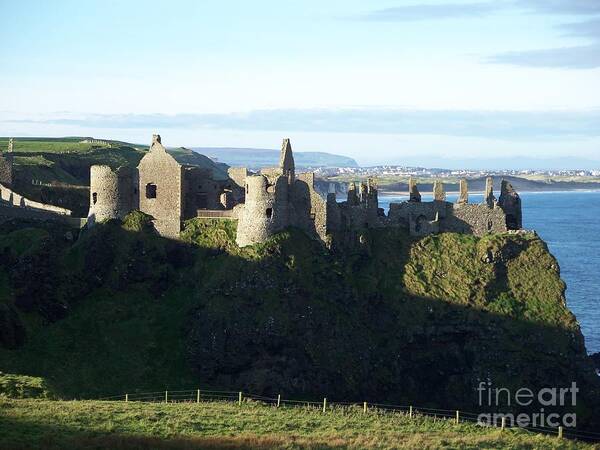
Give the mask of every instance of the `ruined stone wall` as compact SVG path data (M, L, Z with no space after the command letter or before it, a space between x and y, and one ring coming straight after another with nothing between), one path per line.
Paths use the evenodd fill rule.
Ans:
M196 216L199 209L216 210L222 209L226 206L221 203L221 196L228 182L224 181L213 180L211 170L197 167L184 167L183 192L183 218L188 219Z
M436 216L436 218L432 220L427 219L426 215L418 215L410 214L408 219L409 223L409 231L412 236L424 236L440 232L441 227L440 218Z
M67 225L76 228L81 228L86 224L86 219L84 218L73 217L65 214L60 214L38 209L15 207L2 202L0 202L0 223L15 219L34 220L45 222L55 222Z
M0 154L0 183L8 187L12 186L14 181L13 158L11 154Z
M9 187L4 185L0 185L0 201L4 206L13 208L14 209L20 208L48 212L57 215L68 216L72 216L72 211L68 209L31 200L15 192Z
M248 175L248 170L245 168L229 168L228 173L230 180L231 189L232 193L232 201L234 205L245 202L245 180Z
M293 214L290 220L291 225L302 229L314 238L318 238L325 241L327 232L327 201L315 190L314 173L299 173L294 183L292 190L291 202L293 207Z
M88 215L88 223L90 226L97 222L113 219L118 219L122 218L131 211L138 208L138 198L137 171L127 168L123 168L113 171L109 166L103 165L95 165L90 167L90 207Z
M489 233L497 233L507 231L506 222L506 216L503 210L499 206L495 206L491 208L486 204L454 204L451 215L442 223L441 231L455 232L460 233L471 233L480 236Z
M477 204L453 203L441 201L434 201L430 202L414 202L392 203L385 223L390 226L403 226L408 228L412 235L420 236L437 232L452 232L482 235L491 232L502 232L507 231L506 222L506 216L502 209L496 205L490 208L487 204Z
M337 201L336 193L330 193L327 195L326 206L326 234L334 233L340 231L342 228L341 210L338 202Z
M172 156L167 153L160 141L160 136L156 136L148 153L143 157L138 166L139 178L139 205L141 211L154 217L154 226L160 234L164 236L174 238L178 237L181 229L181 222L183 214L183 200L182 196L183 184L183 168Z
M228 175L231 180L240 187L244 189L246 177L248 176L248 171L245 167L241 168L237 167L229 167L228 170Z
M522 228L522 209L520 196L508 181L502 179L501 188L501 194L497 205L500 206L506 215L506 224L508 229L513 230L517 230Z
M425 217L428 221L433 221L437 218L444 219L448 213L448 209L452 204L447 202L435 201L431 202L409 201L411 202L391 203L388 215L388 224L393 225L409 225L409 220L411 216L416 219L421 216Z

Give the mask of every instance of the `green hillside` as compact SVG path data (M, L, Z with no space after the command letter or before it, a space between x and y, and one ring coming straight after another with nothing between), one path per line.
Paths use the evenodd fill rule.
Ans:
M360 407L335 407L324 413L317 408L276 408L246 401L240 406L234 403L215 402L162 404L82 401L66 402L11 400L0 400L0 448L15 450L35 448L53 449L76 448L92 449L107 448L118 450L129 449L360 449L368 448L389 449L495 449L499 448L526 449L589 449L599 447L513 429L502 431L465 423L457 425L448 420L418 416L411 418L401 413L384 414L373 409L364 414Z
M582 391L576 409L580 425L598 418L598 381L587 356L577 322L564 303L564 287L555 261L542 241L534 235L497 235L480 238L449 233L415 240L398 230L366 230L362 245L333 254L295 229L283 232L266 243L241 249L235 245L235 222L196 219L187 223L182 242L156 237L143 213L133 213L122 223L113 221L85 232L74 244L64 238L66 230L12 222L0 226L0 343L0 367L3 372L42 377L50 395L65 398L95 398L104 395L197 387L241 389L263 395L283 392L295 398L318 398L325 393L332 400L372 401L477 411L475 386L480 379L491 378L496 386L517 387L569 386L575 380Z

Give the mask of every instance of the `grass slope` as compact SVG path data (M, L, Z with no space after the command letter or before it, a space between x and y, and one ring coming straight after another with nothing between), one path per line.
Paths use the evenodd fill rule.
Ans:
M348 448L411 449L417 448L430 449L448 448L475 449L489 448L558 449L591 449L600 447L516 430L501 431L466 423L457 425L451 421L418 416L412 419L402 413L385 413L372 410L364 414L361 407L335 408L323 413L317 408L276 408L253 403L234 404L221 402L206 402L198 404L162 404L82 401L60 402L52 401L0 400L0 448L14 450L34 448L55 449L71 448L78 449L110 448L115 449L247 449L251 448L274 449L344 449Z

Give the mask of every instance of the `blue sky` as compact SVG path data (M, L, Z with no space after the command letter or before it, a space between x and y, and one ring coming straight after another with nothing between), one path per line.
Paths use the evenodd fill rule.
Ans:
M328 151L353 156L362 164L392 163L396 164L457 165L496 158L507 162L527 158L585 160L581 165L600 167L600 0L415 1L175 1L0 1L0 135L29 136L81 135L147 142L153 132L160 132L166 145L277 148L282 137L290 137L296 150Z

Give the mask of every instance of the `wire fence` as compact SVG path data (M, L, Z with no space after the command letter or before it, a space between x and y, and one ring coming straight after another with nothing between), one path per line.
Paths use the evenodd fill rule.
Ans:
M253 401L279 408L284 407L302 407L321 411L325 413L329 411L360 410L364 413L399 413L411 418L427 417L450 421L456 424L465 423L472 423L482 426L504 429L514 429L572 439L596 442L600 442L600 433L572 428L537 426L521 426L517 424L511 414L498 413L477 413L458 410L438 409L408 405L402 405L362 402L330 402L326 397L321 401L307 400L285 399L279 394L275 397L271 397L237 391L226 391L195 389L189 390L172 390L141 393L128 393L100 398L97 400L108 401L170 403L234 402L241 406L246 402ZM482 417L492 418L484 421Z

